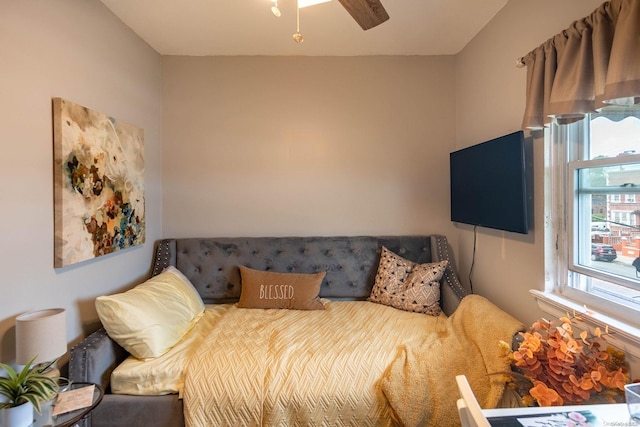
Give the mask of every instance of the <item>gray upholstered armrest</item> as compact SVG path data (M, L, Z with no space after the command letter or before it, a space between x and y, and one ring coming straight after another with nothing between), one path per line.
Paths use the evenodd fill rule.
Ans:
M102 401L80 425L95 427L143 426L166 427L184 426L183 409L182 403L177 394L158 396L135 396L110 394L109 382L112 371L119 364L129 355L126 351L108 336L103 327L86 338L70 350L69 375L71 382L93 382L101 385L106 393Z
M104 328L102 328L87 337L81 342L72 348L70 352L69 371L69 377L72 382L92 382L101 385L105 392L109 390L110 376L115 367L123 361L128 355L126 351L108 336Z
M135 396L106 394L99 405L90 414L90 427L145 427L149 426L158 427L173 427L184 426L183 403L177 394L154 396Z

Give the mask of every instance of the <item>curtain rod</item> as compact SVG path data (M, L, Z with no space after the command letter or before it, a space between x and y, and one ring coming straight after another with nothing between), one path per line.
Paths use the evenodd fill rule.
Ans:
M516 59L516 64L515 64L517 68L521 68L525 67L524 58L525 57L520 57Z

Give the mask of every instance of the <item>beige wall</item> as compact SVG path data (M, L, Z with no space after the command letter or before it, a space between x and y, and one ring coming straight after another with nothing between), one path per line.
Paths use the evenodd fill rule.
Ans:
M453 229L448 216L448 155L454 146L455 129L454 80L454 58L449 57L163 57L163 232L166 237L202 236L331 235L438 233L451 234Z
M71 344L82 334L84 326L95 322L96 316L93 303L96 296L129 286L147 274L150 268L153 243L161 234L161 71L160 56L128 29L97 0L21 0L4 2L0 16L0 100L0 143L3 163L0 169L0 234L2 238L0 253L0 268L3 272L0 282L0 361L14 361L14 317L27 310L60 307L68 309L67 336ZM62 269L53 269L53 188L52 97L61 97L143 128L145 133L145 180L147 243L141 247Z
M473 242L472 228L452 225L449 219L448 152L518 129L522 115L526 69L516 69L514 60L595 8L601 2L593 0L538 1L512 0L457 57L274 57L161 58L96 0L19 0L6 3L0 15L2 67L0 117L4 165L0 172L1 195L0 230L3 241L0 264L4 273L0 288L0 360L12 361L14 316L27 310L61 306L69 311L67 333L70 344L77 340L86 325L95 322L94 297L136 284L149 272L153 242L163 236L302 235L446 233L456 248L462 280L467 281ZM51 97L63 97L145 129L147 242L144 246L64 269L53 270L53 215ZM474 281L475 290L527 322L539 315L527 290L543 284L542 195L543 184L542 141L535 141L535 228L527 237L479 228Z
M560 2L552 0L531 1L525 0L510 0L498 14L456 57L456 148L463 148L520 129L524 106L526 83L526 68L515 68L516 60L568 26L574 21L591 13L602 2L598 0L567 0ZM535 139L534 144L534 228L526 235L502 232L483 228L477 228L477 249L472 279L475 292L487 297L519 319L528 323L541 315L528 289L544 289L543 235L544 219L543 210L544 158L543 139ZM457 225L457 239L452 236L462 278L466 283L472 260L473 244L473 226Z

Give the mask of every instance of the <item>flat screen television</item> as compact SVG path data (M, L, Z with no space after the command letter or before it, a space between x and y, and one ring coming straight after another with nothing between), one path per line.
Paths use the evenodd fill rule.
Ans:
M451 221L524 234L528 234L527 203L527 186L524 133L519 131L450 153Z

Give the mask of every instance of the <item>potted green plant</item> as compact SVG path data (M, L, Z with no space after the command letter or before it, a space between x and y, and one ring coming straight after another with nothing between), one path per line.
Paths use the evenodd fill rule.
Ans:
M31 359L23 368L19 373L10 366L0 362L0 368L4 370L7 376L0 378L0 396L4 396L4 401L0 403L0 419L9 427L20 427L30 425L33 421L33 408L40 414L40 403L51 399L57 394L58 386L56 380L43 374L43 369L37 366L32 366L34 359Z

